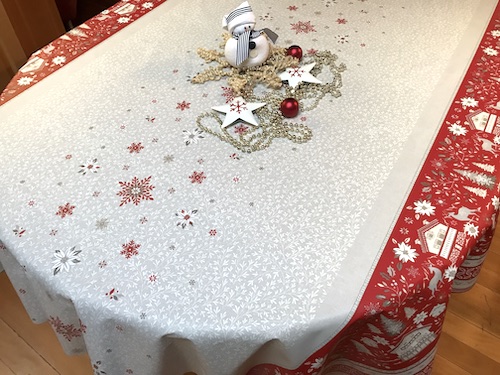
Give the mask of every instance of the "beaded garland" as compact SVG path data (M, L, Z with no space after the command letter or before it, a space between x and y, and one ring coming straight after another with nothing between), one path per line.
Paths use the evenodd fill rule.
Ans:
M280 110L280 106L285 98L295 98L299 103L300 112L305 112L315 109L323 97L328 93L335 98L341 97L342 78L340 74L346 70L345 64L336 64L337 56L328 51L319 51L309 56L307 63L316 62L311 72L315 76L322 73L325 67L329 68L329 82L322 84L311 84L304 82L294 89L280 80L279 74L289 67L298 65L298 59L288 55L286 48L272 47L271 54L264 64L256 67L242 69L234 68L225 60L223 47L229 35L225 35L220 51L201 48L196 52L207 62L216 62L218 66L212 66L192 78L191 83L199 84L209 81L215 81L227 77L228 83L233 92L234 96L243 96L248 102L265 102L267 105L257 109L255 113L260 121L258 127L247 123L244 131L232 134L228 131L233 127L222 128L222 121L217 113L209 112L199 115L196 121L200 130L212 135L242 151L248 153L265 149L270 146L274 138L286 138L295 143L304 143L312 139L312 131L307 125L287 122ZM271 89L264 94L259 96L254 94L254 89L260 83Z

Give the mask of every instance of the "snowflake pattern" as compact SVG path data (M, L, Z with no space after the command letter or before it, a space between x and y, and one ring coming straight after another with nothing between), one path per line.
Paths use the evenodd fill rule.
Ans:
M133 256L135 256L139 254L138 249L142 246L133 240L130 241L124 244L122 244L122 249L120 252L121 255L125 256L126 259L129 259Z
M57 209L56 215L60 216L61 218L65 218L66 216L70 216L73 214L73 210L74 210L76 206L69 204L71 203L66 203L65 205L59 206L58 211Z
M311 25L311 21L303 22L304 21L299 21L296 23L292 23L290 28L296 32L296 34L303 33L307 34L311 32L316 32L316 31L313 25Z
M121 189L116 195L123 197L119 205L122 206L130 202L137 206L142 200L154 200L150 192L155 188L151 183L152 176L150 176L141 180L135 177L129 182L119 182Z

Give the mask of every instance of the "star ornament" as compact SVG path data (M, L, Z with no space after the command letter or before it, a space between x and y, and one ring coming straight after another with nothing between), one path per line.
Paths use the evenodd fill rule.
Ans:
M212 109L219 112L226 113L226 116L221 127L225 128L237 121L242 120L250 124L257 126L258 124L252 112L257 109L266 105L266 103L248 103L244 98L240 96L235 98L229 103L225 105L212 107Z
M323 83L310 73L310 72L315 65L315 63L311 63L303 66L290 67L280 74L279 76L282 81L288 80L290 86L293 88L297 87L301 82L318 83Z

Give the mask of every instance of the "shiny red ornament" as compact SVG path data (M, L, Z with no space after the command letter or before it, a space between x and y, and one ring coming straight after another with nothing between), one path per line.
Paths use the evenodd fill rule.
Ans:
M297 45L291 45L287 50L287 55L297 58L299 60L302 58L303 54L302 48Z
M284 117L291 118L296 117L299 111L299 104L297 100L293 98L288 98L284 100L283 101L280 106L280 110Z

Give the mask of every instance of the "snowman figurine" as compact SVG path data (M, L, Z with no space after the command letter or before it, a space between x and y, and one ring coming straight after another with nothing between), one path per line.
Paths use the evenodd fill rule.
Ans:
M249 4L246 0L238 7L228 14L223 17L222 26L230 32L232 36L226 43L225 48L225 56L230 65L241 68L258 66L265 62L269 56L270 52L270 45L264 31L254 31L255 21L255 16Z

